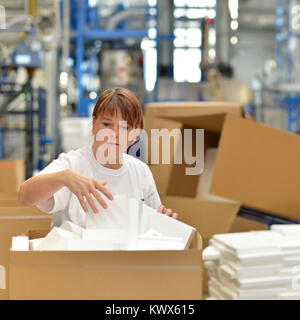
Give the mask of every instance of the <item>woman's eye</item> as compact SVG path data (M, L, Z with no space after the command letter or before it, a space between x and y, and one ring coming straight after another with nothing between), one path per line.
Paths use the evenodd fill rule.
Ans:
M103 125L105 126L109 126L111 124L109 123L104 122Z

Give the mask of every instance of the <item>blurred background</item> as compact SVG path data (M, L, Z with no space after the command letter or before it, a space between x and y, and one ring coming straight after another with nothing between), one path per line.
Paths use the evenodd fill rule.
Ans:
M256 121L278 128L298 133L299 127L300 78L299 74L300 64L299 42L300 26L300 1L256 0L108 0L0 0L0 158L26 158L26 177L31 176L34 171L41 169L61 152L80 147L91 139L91 112L99 94L108 87L117 86L127 87L135 92L144 107L147 103L162 101L228 101L242 103L245 113L251 114Z

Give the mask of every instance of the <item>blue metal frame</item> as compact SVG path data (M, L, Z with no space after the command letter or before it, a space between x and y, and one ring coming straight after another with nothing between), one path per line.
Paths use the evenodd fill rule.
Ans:
M291 76L292 67L291 54L289 48L291 39L297 37L299 39L300 35L295 33L291 31L290 24L291 19L290 10L291 0L286 0L283 4L283 0L278 0L276 12L276 57L277 67L284 71L280 80L281 82L288 83L292 83L293 80ZM278 100L283 106L287 111L287 130L291 132L295 132L295 125L300 117L300 97L299 93L287 93L278 98ZM283 6L285 2L286 6ZM285 20L285 26L283 25ZM286 30L284 32L284 26Z
M274 224L299 224L300 222L299 220L286 218L278 216L264 212L252 209L245 207L241 207L238 213L238 216L264 224L269 227Z
M84 97L82 78L83 73L81 67L84 60L84 46L87 45L87 46L95 40L117 40L127 38L143 38L148 37L148 30L128 30L124 29L108 30L103 30L97 28L100 17L98 15L98 6L91 8L88 4L88 0L80 0L75 3L73 0L71 3L72 7L77 9L76 36L75 40L76 48L76 68L77 90L78 100L76 112L78 116L89 116L89 107L94 104L97 100ZM156 41L158 56L159 54L159 40L160 42L159 34L157 34ZM154 96L158 98L158 83L157 81L154 91ZM158 5L151 7L156 9L156 13L157 25L158 25ZM88 31L86 27L89 19L91 28ZM159 77L159 59L158 62L158 67L157 80ZM150 8L149 6L141 6L138 8ZM148 13L145 17L149 18Z

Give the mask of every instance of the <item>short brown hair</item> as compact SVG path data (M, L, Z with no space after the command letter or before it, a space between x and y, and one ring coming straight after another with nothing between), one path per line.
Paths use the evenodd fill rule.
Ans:
M99 114L103 114L108 113L112 115L116 113L119 108L123 118L128 123L129 127L143 129L144 125L143 120L143 114L141 105L139 101L133 92L125 88L116 87L116 88L107 89L100 95L95 105L93 112L93 120L96 120Z

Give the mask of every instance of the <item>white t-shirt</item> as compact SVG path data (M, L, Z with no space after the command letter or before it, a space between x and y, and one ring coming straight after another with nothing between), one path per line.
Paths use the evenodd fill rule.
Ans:
M121 168L116 170L107 168L101 165L96 159L92 150L92 144L66 153L61 153L57 159L52 161L47 167L42 170L39 174L51 173L69 169L75 170L87 176L94 178L100 182L107 181L106 188L112 195L123 194L135 198L144 199L145 204L157 210L161 203L152 174L148 166L140 160L132 156L125 153L123 155L123 164ZM38 205L38 208L47 213L53 213L52 226L60 226L66 219L85 228L85 214L76 195L71 192L67 187L63 187L54 194L52 198ZM101 194L106 201L107 199L104 194Z

